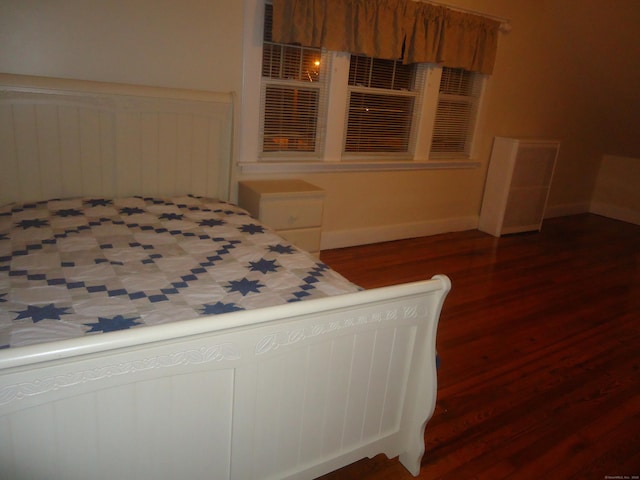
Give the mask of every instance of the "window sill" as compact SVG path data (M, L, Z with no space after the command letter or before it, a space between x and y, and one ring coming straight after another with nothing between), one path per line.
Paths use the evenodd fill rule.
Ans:
M325 162L319 161L295 162L240 162L238 165L241 173L245 174L290 173L317 173L340 172L396 171L417 170L462 169L471 169L480 167L480 161L466 160L426 161L391 161Z

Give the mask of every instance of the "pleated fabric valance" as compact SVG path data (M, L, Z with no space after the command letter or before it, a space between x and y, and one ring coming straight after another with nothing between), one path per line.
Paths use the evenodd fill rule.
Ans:
M453 10L442 6L411 0L273 0L273 41L281 43L296 43L306 46L323 47L329 50L342 51L386 59L402 59L404 63L438 63L448 67L459 68L486 74L492 73L495 60L500 22L489 18Z

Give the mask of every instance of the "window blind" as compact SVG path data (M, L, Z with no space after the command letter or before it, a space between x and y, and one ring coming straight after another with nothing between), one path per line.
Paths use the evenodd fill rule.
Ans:
M408 153L411 148L413 119L416 111L417 94L416 89L416 65L404 65L399 61L378 59L364 56L352 55L350 60L349 81L349 105L347 115L347 125L344 151L348 153Z
M267 4L265 11L265 22L262 63L262 81L261 108L264 113L261 119L260 133L263 153L292 152L306 152L317 153L321 144L319 140L318 122L321 106L325 93L322 63L322 49L290 45L277 44L271 41L272 5Z
M477 110L481 93L482 75L461 69L443 67L431 147L431 158L470 157Z

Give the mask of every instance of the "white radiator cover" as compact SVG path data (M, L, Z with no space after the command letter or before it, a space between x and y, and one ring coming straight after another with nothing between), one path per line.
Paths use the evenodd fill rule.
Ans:
M555 140L529 139L522 139L503 137L495 137L486 181L479 223L479 230L498 236L505 234L541 230L559 148L559 142Z

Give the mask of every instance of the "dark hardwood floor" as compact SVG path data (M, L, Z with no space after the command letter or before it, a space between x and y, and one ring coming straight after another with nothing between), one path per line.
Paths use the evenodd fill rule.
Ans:
M640 227L588 214L545 220L542 232L506 236L498 239L475 230L380 244L324 251L320 259L354 282L367 288L419 280L442 272L451 278L453 288L445 303L438 330L437 347L441 358L437 407L425 433L426 450L419 479L578 479L639 478L640 472ZM381 455L356 463L321 478L325 480L352 479L408 479L413 478L396 460Z

